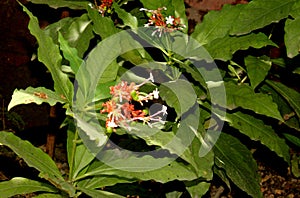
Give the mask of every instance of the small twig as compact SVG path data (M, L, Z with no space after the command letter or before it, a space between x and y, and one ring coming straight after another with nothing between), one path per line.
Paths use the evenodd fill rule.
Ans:
M223 186L221 186L217 189L216 194L211 198L219 198L222 194L224 191L225 190Z

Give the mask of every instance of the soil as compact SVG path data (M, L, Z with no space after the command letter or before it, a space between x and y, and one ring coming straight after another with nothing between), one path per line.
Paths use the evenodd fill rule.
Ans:
M47 105L26 105L13 108L10 112L5 111L7 106L15 89L24 89L29 86L37 87L40 86L51 87L52 81L49 75L44 67L36 61L31 61L32 55L35 51L36 44L27 27L28 22L28 18L21 8L15 0L1 0L0 5L1 27L0 44L0 108L1 112L0 121L0 129L3 129L12 131L22 138L30 141L35 145L45 150L46 139L51 121L49 117L50 109ZM262 156L268 156L268 153L262 153L254 155L258 163L259 174L261 175L261 187L264 197L270 198L274 197L291 198L295 198L300 197L300 179L293 176L287 165L283 162L272 156L265 160ZM20 176L32 178L37 178L38 173L34 170L26 165L24 161L7 148L0 146L0 181L11 179L13 177ZM240 0L218 0L214 1L210 0L185 0L187 7L187 11L191 25L201 22L203 16L207 11L220 9L224 3L247 3L247 1ZM215 178L212 183L210 190L206 196L215 198L220 197L248 197L244 193L239 190L233 185L231 192L219 178ZM55 147L55 154L53 157L62 173L67 173L68 169L66 157L64 137L63 131L60 130ZM55 10L55 18L60 16L59 10ZM47 6L40 6L39 9L48 10ZM47 21L43 20L40 25L47 25ZM299 149L292 152L299 155ZM25 4L28 3L24 0L21 3ZM27 195L26 197L30 197L33 195Z

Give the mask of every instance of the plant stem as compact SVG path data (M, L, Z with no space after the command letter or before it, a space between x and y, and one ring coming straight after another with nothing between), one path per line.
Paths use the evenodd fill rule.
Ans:
M71 154L71 158L69 166L69 179L71 182L74 177L73 176L74 169L73 171L74 168L75 156L76 151L76 147L78 140L77 141L78 137L78 131L76 128L73 141Z

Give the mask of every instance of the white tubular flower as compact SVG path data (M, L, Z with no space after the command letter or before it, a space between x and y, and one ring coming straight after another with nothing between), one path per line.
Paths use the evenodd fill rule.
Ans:
M172 16L168 16L167 18L166 16L166 24L169 25L167 24L173 25L174 19Z
M159 97L159 92L157 88L153 91L153 97L154 99L158 99Z
M167 111L167 106L163 105L162 106L162 110L160 111L164 114L162 115L167 115L168 114Z

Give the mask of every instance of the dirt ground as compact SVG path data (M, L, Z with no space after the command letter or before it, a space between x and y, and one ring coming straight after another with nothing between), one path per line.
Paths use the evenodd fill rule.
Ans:
M40 86L51 87L51 80L47 74L45 68L35 61L31 61L32 54L34 53L36 45L35 40L30 34L27 28L28 18L15 0L2 0L0 3L1 8L0 13L1 18L0 23L1 32L0 37L0 106L1 113L0 120L0 129L16 131L19 136L23 138L31 141L36 145L44 148L46 141L47 130L49 123L49 107L46 105L29 105L17 107L10 112L6 112L6 108L13 92L16 88L23 89L29 86L35 87ZM274 197L287 198L295 198L300 197L300 179L293 177L290 171L282 161L275 160L265 160L258 154L255 158L258 160L259 172L261 176L261 189L265 197L270 198ZM6 149L0 148L0 181L6 180L16 176L28 176L32 178L36 177L37 173L26 165L22 160ZM187 11L191 25L201 22L203 16L207 11L220 9L224 3L229 3L233 4L240 3L248 3L244 0L185 0L187 7ZM216 178L207 197L246 197L246 195L234 188L231 192ZM64 153L64 146L62 142L58 142L56 146L56 151L55 159L62 171L66 171L67 167L66 160ZM27 3L23 0L22 3Z

